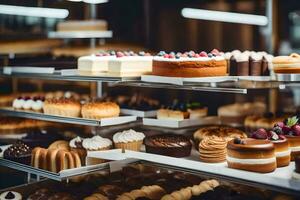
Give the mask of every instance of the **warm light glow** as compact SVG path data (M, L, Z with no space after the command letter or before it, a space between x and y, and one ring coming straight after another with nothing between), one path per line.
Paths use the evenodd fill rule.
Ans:
M69 16L69 11L66 9L45 8L39 7L30 7L22 6L4 5L0 5L0 14L14 15L27 16L35 17L54 18L58 18L63 19Z
M79 2L83 2L93 4L107 3L109 1L107 0L69 0L67 1Z
M266 26L268 23L268 19L266 16L249 14L236 13L230 12L216 11L200 9L188 8L183 8L181 12L182 16L186 18L197 19L215 21L226 22L235 23L246 24L262 26Z

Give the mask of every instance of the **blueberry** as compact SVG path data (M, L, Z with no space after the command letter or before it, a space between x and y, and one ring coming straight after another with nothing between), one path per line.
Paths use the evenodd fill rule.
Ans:
M176 59L180 59L180 55L177 54L175 57Z
M175 55L175 52L171 51L173 52L168 53L171 55Z
M276 127L273 127L273 131L277 134L279 134L277 135L283 134L282 128L278 126L274 126Z
M145 52L143 51L141 51L137 54L140 56L144 56L145 54Z
M158 54L158 56L164 56L166 54L165 51L160 51Z
M214 57L218 56L216 54L212 53L212 56Z
M210 53L209 52L208 57L213 57L213 55L214 54Z
M234 144L243 144L242 140L239 138L235 138L234 140Z

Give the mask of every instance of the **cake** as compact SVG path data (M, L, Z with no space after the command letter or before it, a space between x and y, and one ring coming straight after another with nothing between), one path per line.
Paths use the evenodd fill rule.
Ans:
M85 56L79 57L78 62L78 68L79 74L84 75L96 75L103 72L107 72L108 71L108 67L109 61L115 58L116 58L114 50L110 52L93 54L89 56Z
M266 131L265 129L261 128L256 131L252 133L251 137L255 139L269 140L270 141L274 144L275 152L276 157L277 167L284 167L289 165L290 163L291 156L291 152L289 148L289 144L286 138L282 135L277 134L277 128L274 128L274 129L270 131Z
M295 74L300 73L300 55L296 53L294 53L289 56L280 56L274 57L272 61L273 63L274 72L276 73L283 74Z
M107 118L118 117L120 113L120 109L118 105L112 102L101 102L95 101L93 102L89 102L83 105L82 107L81 114L83 118L92 119L96 119L98 120L103 118Z
M30 110L40 112L42 111L44 102L46 100L42 97L19 97L16 99L14 99L12 106L14 109L21 110Z
M101 151L108 150L112 148L112 142L110 139L104 138L100 136L95 136L91 138L87 138L82 141L82 147L87 151ZM87 165L91 165L98 164L106 162L106 160L95 158L90 157L86 157L86 163Z
M140 76L144 74L151 73L152 71L152 63L153 57L148 53L142 52L136 53L132 51L126 52L120 52L120 51L116 53L116 58L109 61L108 68L108 73L109 75L120 76Z
M237 66L237 76L248 76L249 74L249 55L245 53L243 53L239 54L236 58Z
M266 106L265 104L260 102L255 102L257 103L239 103L231 104L219 107L218 110L218 115L222 123L222 124L238 126L242 126L247 115L257 115L259 116L266 112Z
M145 137L145 136L143 133L134 131L135 130L129 129L131 130L126 130L119 132L118 132L113 135L113 139L114 145L116 149L123 149L135 151L140 151L141 146Z
M163 51L159 52L153 59L153 68L152 75L174 77L196 77L219 76L227 76L227 63L225 59L221 56L218 50L214 50L208 54L205 52L196 53L193 51L182 53L176 53L172 52L168 54Z
M81 106L80 102L73 99L62 98L58 99L52 98L54 99L47 99L45 100L43 110L45 114L61 116L68 117L80 117L81 107Z
M227 141L225 138L216 136L211 136L204 138L199 144L200 161L210 163L216 163L225 162L226 160L226 151Z
M31 155L31 148L22 142L20 141L17 142L5 150L3 154L3 157L6 159L16 162L28 165L29 163L30 165Z
M0 200L22 200L22 195L20 193L13 191L7 191L0 194Z
M157 154L162 155L176 157L186 157L190 155L191 151L192 145L189 139L184 136L180 135L170 134L164 134L162 135L158 135L146 137L145 142L146 152L149 153Z
M268 173L273 171L277 168L276 162L275 149L273 143L267 140L245 139L240 139L236 138L236 139L229 141L227 145L227 163L229 168L231 168L249 171L261 173Z
M215 136L225 138L227 142L228 141L231 140L235 138L239 138L244 139L242 138L247 138L247 135L242 131L238 129L230 127L220 126L207 126L209 127L204 127L197 130L193 135L194 140L196 144L196 148L198 149L199 144L202 140L212 136Z
M296 156L295 159L295 171L293 173L293 178L298 179L300 179L300 156Z
M283 122L279 122L273 127L275 128L271 129L279 135L284 135L287 139L289 144L289 148L291 152L291 161L294 161L294 158L299 155L300 155L300 127L299 120L296 116L285 119Z

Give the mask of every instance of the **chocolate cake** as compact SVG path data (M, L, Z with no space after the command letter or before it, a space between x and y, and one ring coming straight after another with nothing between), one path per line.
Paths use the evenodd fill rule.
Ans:
M17 142L4 151L4 158L10 160L24 164L30 164L31 156L31 148L22 142L20 141Z
M164 134L166 135L159 135L147 137L145 140L146 152L149 153L158 154L167 156L178 157L186 157L190 155L192 145L189 139L184 136L178 135L168 134Z

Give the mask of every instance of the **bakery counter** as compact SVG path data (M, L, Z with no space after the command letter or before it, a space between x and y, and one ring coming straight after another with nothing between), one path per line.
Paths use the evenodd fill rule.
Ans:
M87 200L92 199L105 199L109 200L122 199L151 199L155 200L162 199L177 199L192 200L197 199L201 200L208 199L212 200L238 199L248 200L252 199L259 200L267 199L271 200L280 199L297 199L297 197L286 195L264 188L263 186L259 187L248 186L243 184L236 184L221 178L215 179L209 176L201 176L188 173L140 164L126 166L115 172L107 174L96 173L83 177L72 179L68 182L57 182L49 180L45 180L16 187L8 188L0 191L0 196L4 199L66 199L70 200L81 199Z

